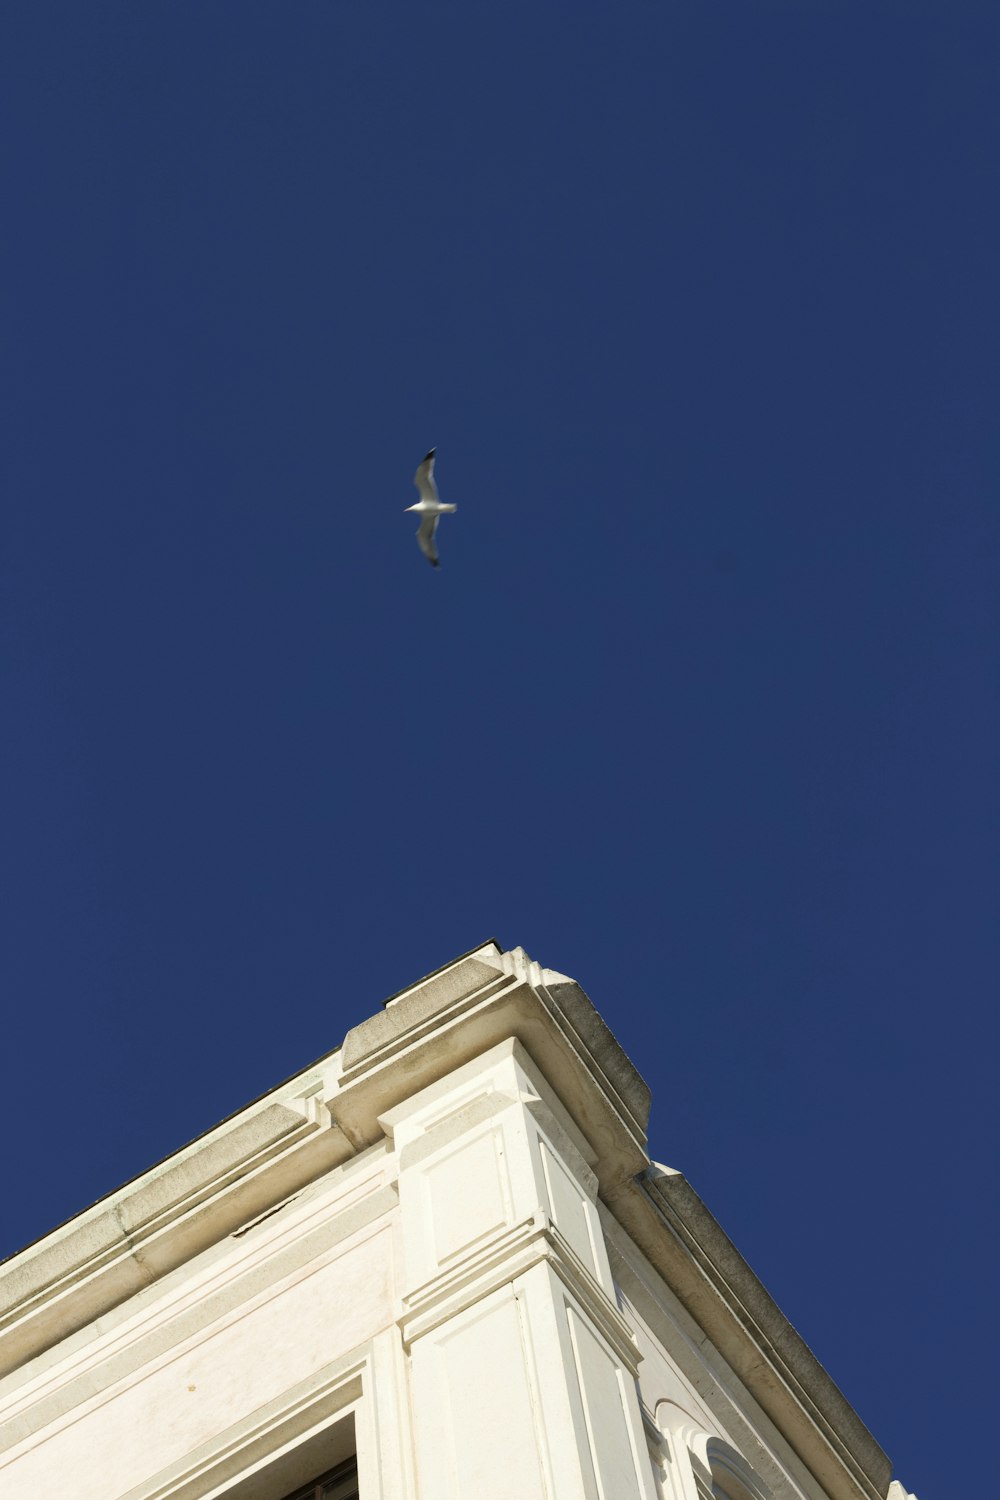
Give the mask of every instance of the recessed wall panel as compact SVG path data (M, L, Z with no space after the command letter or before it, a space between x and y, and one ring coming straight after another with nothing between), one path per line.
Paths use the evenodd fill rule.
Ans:
M502 1158L502 1139L499 1132L491 1131L466 1143L424 1169L432 1244L437 1263L442 1264L487 1235L505 1227L509 1220L508 1205Z
M476 1315L460 1319L441 1334L431 1334L413 1351L425 1422L418 1415L417 1430L423 1451L421 1492L443 1500L541 1500L548 1496L539 1446L543 1440L538 1415L534 1375L525 1345L516 1298L512 1293L494 1299Z
M538 1140L552 1218L559 1230L587 1268L596 1275L593 1249L582 1189L542 1137Z
M600 1500L617 1500L643 1495L643 1488L626 1410L624 1375L618 1362L585 1320L571 1305L566 1307L579 1391L590 1450L591 1472Z

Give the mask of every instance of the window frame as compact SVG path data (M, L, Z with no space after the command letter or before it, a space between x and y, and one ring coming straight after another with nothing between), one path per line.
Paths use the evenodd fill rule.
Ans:
M357 1460L355 1455L332 1469L328 1470L282 1498L282 1500L358 1500L359 1493Z

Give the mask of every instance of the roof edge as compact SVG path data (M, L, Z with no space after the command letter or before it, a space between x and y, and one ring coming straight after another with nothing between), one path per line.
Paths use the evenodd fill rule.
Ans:
M652 1162L647 1170L608 1201L609 1209L833 1500L885 1500L891 1477L892 1463L834 1381L782 1311L682 1172Z

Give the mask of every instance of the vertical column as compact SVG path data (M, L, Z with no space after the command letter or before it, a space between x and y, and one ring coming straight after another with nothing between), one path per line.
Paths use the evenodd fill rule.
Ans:
M586 1160L591 1150L517 1041L501 1044L380 1117L396 1148L405 1270L398 1319L410 1367L419 1497L431 1500L653 1500L652 1476L635 1386L637 1350L618 1308L595 1201L597 1185Z

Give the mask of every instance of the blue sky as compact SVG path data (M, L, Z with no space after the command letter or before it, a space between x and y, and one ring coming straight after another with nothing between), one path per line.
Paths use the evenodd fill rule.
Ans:
M684 1170L922 1499L978 1485L983 1451L954 1437L989 1428L998 986L998 330L1000 13L992 2L582 3L53 3L13 0L0 17L5 189L0 498L0 982L7 1161L0 1253L12 1252L322 1053L388 994L491 935L579 978L653 1087L652 1154ZM458 502L434 573L415 548L411 473L433 443L443 497Z

